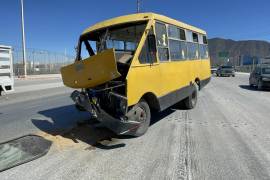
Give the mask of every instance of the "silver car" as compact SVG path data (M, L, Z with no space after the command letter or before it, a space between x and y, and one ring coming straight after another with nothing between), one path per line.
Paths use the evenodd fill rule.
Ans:
M233 67L231 66L222 66L218 67L218 68L216 72L216 75L219 76L230 76L235 77L235 71Z
M266 64L264 66L264 64L256 67L250 75L249 79L249 83L253 88L253 86L257 87L257 89L270 88L270 65Z

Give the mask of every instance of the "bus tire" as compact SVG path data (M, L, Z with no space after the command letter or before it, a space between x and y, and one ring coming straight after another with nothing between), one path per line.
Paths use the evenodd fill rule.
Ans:
M131 133L133 137L134 136L137 137L141 136L147 132L148 128L150 125L151 117L151 113L150 108L148 104L145 100L141 100L139 103L134 106L134 107L137 112L136 108L138 108L140 113L141 114L137 114L136 120L140 122L141 122L140 126L137 128Z
M194 89L191 95L189 96L185 99L184 100L184 104L186 109L192 109L196 106L197 102L198 94L199 90L199 86L195 83L194 85L193 83L193 89Z

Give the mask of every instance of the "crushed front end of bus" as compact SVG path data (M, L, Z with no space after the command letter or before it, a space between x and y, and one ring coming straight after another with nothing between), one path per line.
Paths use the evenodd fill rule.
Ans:
M115 26L98 30L84 34L80 37L77 49L77 56L75 62L72 64L61 68L61 72L64 84L69 87L79 89L82 91L75 90L70 96L79 110L85 110L89 112L92 118L94 118L102 122L109 128L118 134L134 135L134 132L140 125L139 117L140 113L140 108L127 107L126 79L133 57L146 26L146 22L130 23L125 25ZM84 45L87 53L82 52ZM89 56L85 58L85 54L89 54Z

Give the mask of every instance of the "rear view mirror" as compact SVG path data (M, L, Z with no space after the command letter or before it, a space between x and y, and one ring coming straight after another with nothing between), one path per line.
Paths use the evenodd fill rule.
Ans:
M151 34L152 35L148 35L147 40L148 38L148 43L149 51L152 53L156 53L157 49L156 51L156 42L155 35Z

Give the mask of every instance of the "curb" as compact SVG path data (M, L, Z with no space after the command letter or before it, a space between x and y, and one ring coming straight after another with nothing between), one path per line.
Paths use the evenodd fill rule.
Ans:
M242 72L235 72L238 74L246 75L250 75L250 73Z
M56 74L50 75L52 74L48 75L47 74L45 75L30 75L26 77L16 77L13 79L18 80L31 80L46 79L62 79L61 74Z

